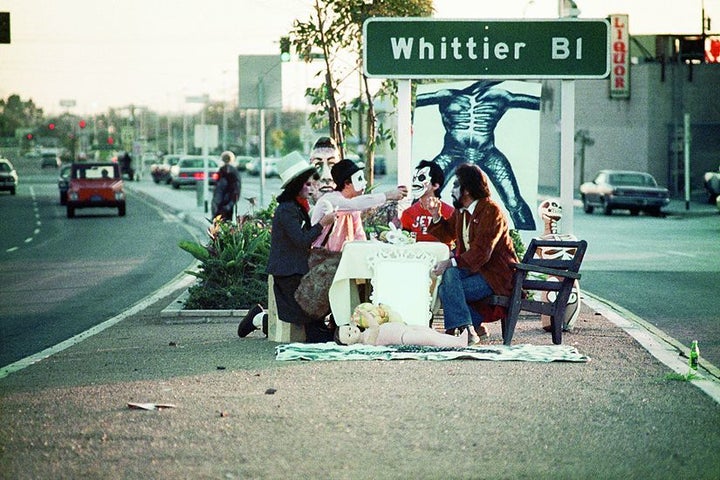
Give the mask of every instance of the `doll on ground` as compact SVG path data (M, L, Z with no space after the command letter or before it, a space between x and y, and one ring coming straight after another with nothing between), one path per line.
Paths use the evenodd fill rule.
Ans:
M429 327L418 325L409 325L397 322L388 322L362 330L354 323L338 326L335 332L335 339L336 343L344 345L360 344L382 346L389 345L411 345L445 347L468 347L468 329L464 330L460 336L449 335L437 331Z

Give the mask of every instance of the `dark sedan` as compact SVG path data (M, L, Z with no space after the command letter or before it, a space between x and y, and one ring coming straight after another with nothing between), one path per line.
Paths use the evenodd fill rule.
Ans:
M579 187L584 211L589 214L593 212L595 207L602 209L604 214L611 215L613 210L622 209L629 210L631 215L638 215L640 211L656 216L661 214L661 209L669 204L669 191L665 188L658 186L656 181L650 174L636 171L602 170L597 175L593 181L584 183Z

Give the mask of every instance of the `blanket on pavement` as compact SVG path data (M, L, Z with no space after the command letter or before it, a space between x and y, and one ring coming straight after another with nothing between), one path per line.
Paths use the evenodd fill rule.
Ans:
M564 345L532 345L526 344L510 346L498 345L488 345L459 348L404 345L374 346L361 344L349 345L339 345L333 342L315 344L295 343L277 345L276 350L276 360L282 361L299 360L322 361L353 360L447 360L466 359L500 361L556 362L588 362L590 358L579 353L575 347Z

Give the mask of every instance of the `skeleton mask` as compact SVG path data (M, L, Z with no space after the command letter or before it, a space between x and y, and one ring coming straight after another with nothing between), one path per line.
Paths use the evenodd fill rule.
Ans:
M431 187L431 182L430 167L423 167L415 170L412 181L412 195L413 199L418 199L422 197L427 191Z
M367 182L364 177L364 173L361 169L353 174L350 178L354 189L358 192L363 192L367 186Z

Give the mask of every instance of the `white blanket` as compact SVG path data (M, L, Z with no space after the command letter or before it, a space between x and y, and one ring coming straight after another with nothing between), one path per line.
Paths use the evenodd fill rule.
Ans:
M284 361L295 360L311 360L320 361L343 360L396 360L403 359L436 360L471 359L479 360L508 361L550 362L556 361L575 362L588 362L590 358L579 353L576 348L565 345L551 345L543 346L522 344L511 346L495 345L454 348L402 345L388 346L373 346L358 344L347 346L329 342L320 344L293 343L276 346L276 360Z

